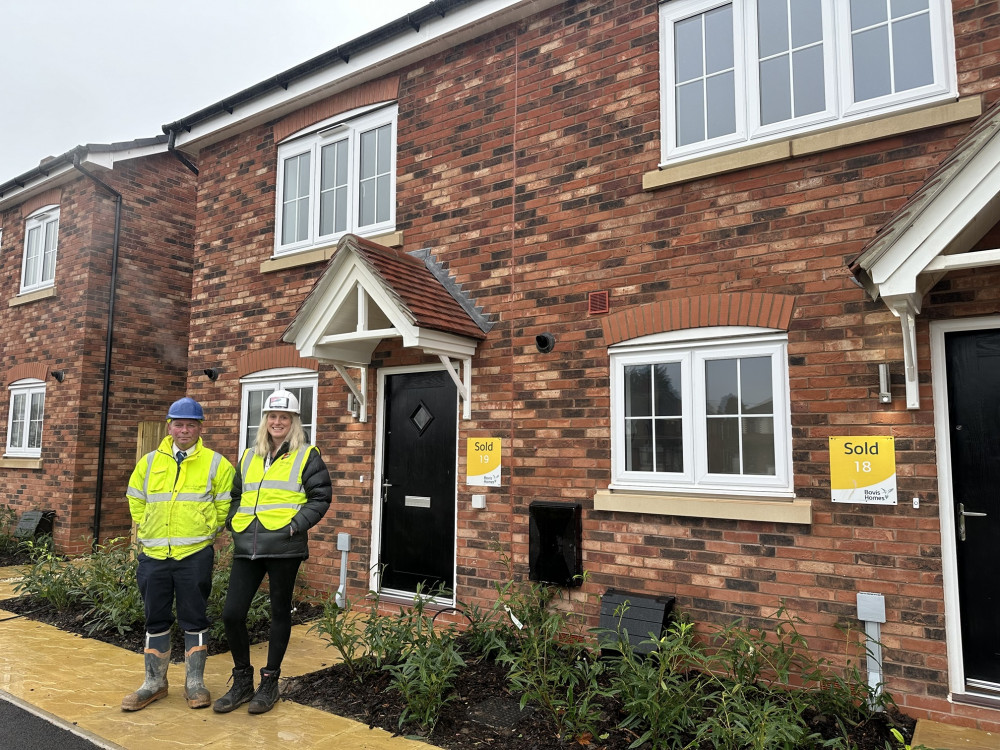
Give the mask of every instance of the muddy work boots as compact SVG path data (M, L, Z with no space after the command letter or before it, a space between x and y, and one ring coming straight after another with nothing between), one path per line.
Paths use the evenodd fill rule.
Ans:
M261 681L248 706L248 713L253 714L261 714L270 711L278 700L280 669L272 670L260 669Z
M213 711L217 713L228 713L251 700L254 695L253 675L254 671L252 665L244 668L237 667L232 670L232 685L229 691L213 703Z
M166 697L168 693L167 670L169 665L171 645L169 631L157 634L146 634L144 653L145 669L145 680L141 686L122 700L121 709L125 711L136 711L161 698Z
M184 636L185 644L185 665L186 669L185 686L185 698L190 708L203 708L211 705L211 695L204 683L204 672L206 664L208 647L208 630L197 632L185 632Z

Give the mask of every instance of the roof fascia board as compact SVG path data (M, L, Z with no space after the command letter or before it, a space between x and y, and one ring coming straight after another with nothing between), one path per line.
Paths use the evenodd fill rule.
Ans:
M115 163L167 152L167 146L165 142L149 145L127 145L117 150L114 146L98 146L94 144L80 146L21 176L24 184L20 187L14 185L0 197L0 211L17 205L39 193L68 183L83 176L73 166L73 155L77 156L81 165L88 169L99 171L108 171L114 168Z
M882 296L908 295L918 291L917 277L939 256L948 252L966 252L995 222L986 220L987 208L998 200L998 187L1000 183L1000 136L994 136L981 150L920 213L892 244L890 251L883 254L869 269L870 276L879 289ZM962 243L956 246L956 239L960 239Z
M322 99L393 72L412 63L475 38L493 29L500 28L560 4L563 0L481 0L449 11L443 16L427 20L420 27L352 55L347 62L334 62L287 84L287 89L278 86L241 104L233 105L229 112L221 106L218 113L188 127L175 127L184 123L184 119L163 126L165 133L175 129L175 148L195 155L203 148L242 131L283 116Z

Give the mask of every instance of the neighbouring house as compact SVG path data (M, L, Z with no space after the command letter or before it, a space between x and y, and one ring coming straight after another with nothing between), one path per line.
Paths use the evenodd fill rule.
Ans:
M264 395L279 385L299 394L305 423L335 476L336 501L313 534L306 580L331 593L344 580L349 598L377 589L388 601L407 600L419 586L441 584L439 604L493 602L493 585L515 575L564 584L571 605L596 626L607 590L664 598L703 626L768 615L783 601L816 653L845 664L844 627L877 635L880 662L867 667L909 714L1000 731L1000 585L992 543L1000 531L1000 453L992 436L1000 425L1000 200L1000 4L995 0L633 0L436 0L403 18L163 127L173 148L197 165L187 390L211 412L214 447L236 458L258 421Z
M5 504L19 512L46 510L37 530L50 527L59 550L70 552L89 551L92 542L129 534L131 521L123 497L136 456L139 435L160 436L168 403L184 394L187 380L195 185L194 174L169 152L166 135L111 145L89 144L41 162L38 167L0 185L0 262L6 303L1 306L3 388L0 394L4 451L0 461L0 494Z

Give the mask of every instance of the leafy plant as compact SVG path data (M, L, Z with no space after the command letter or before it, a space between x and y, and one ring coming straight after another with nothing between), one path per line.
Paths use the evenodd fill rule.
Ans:
M89 607L85 615L87 633L92 634L98 631L114 631L121 634L143 626L144 620L143 602L134 578L137 566L134 546L126 538L116 538L96 547L93 552L79 564L78 588L74 593L74 597Z
M5 505L0 505L0 556L7 556L16 554L22 547L21 541L15 535L17 513L14 509Z
M409 720L414 720L425 734L431 734L440 716L442 708L454 698L453 687L459 671L465 664L451 632L441 634L431 631L428 637L418 642L401 664L388 667L388 671L392 674L392 686L404 697L405 705L399 720L400 728Z
M367 653L364 631L364 623L359 616L351 612L351 601L345 597L343 606L337 604L333 596L321 600L322 613L315 623L310 626L309 631L318 633L321 638L327 641L327 646L335 648L341 657L341 663L347 668L353 679L360 683L374 668L374 661L362 659Z
M59 610L66 609L78 600L82 575L80 569L62 556L52 552L51 537L45 536L32 540L26 540L25 544L32 559L30 566L23 576L22 580L13 586L15 593L35 596Z

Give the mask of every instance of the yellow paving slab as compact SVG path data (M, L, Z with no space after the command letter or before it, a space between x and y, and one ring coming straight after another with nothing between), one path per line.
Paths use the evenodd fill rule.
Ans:
M191 710L183 699L184 664L171 664L167 675L171 686L167 697L138 712L121 712L121 698L141 684L143 677L143 656L93 639L83 638L48 625L14 616L0 607L0 690L128 750L161 750L191 748L218 750L279 747L293 741L297 750L317 750L335 745L340 750L416 750L430 747L348 719L285 700L267 714L252 717L243 709L223 716L208 709ZM319 669L334 662L334 652L304 626L295 626L283 667L283 675L294 676ZM232 664L228 653L208 658L205 681L215 698L226 692ZM258 668L265 663L266 643L252 648L252 659Z
M25 567L12 566L0 568L0 600L12 598L18 595L14 591L15 585L22 580L22 577Z
M919 720L912 741L912 746L916 748L922 746L931 750L998 750L1000 746L1000 735L993 733L926 720Z

